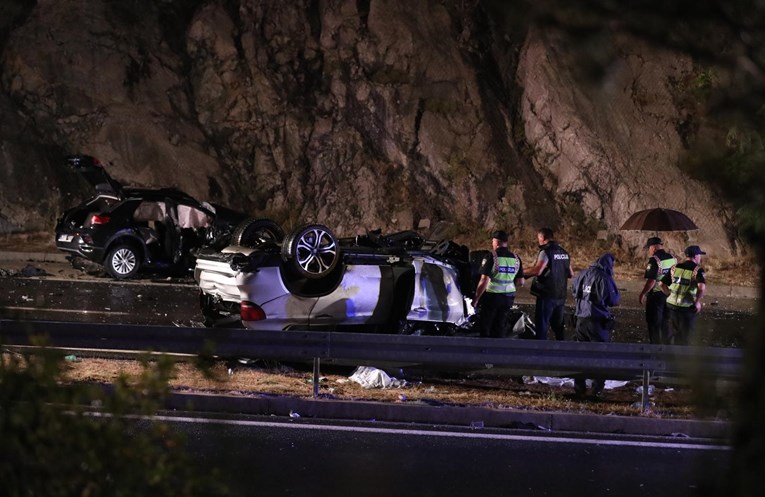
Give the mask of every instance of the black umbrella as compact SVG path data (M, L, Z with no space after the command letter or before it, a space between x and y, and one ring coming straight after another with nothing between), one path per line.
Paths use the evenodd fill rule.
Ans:
M652 231L690 231L699 229L692 220L682 213L674 210L659 208L655 208L639 211L630 216L620 229L625 230Z

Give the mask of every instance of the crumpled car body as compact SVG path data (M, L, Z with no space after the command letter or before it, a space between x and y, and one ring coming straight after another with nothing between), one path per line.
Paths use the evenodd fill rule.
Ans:
M425 240L411 230L386 236L376 232L351 238L337 239L328 228L320 225L307 225L282 238L273 236L257 247L228 247L222 251L199 251L194 275L199 285L202 310L207 324L239 323L250 329L275 331L296 329L335 330L416 334L451 334L467 323L472 310L466 298L472 298L476 277L471 269L467 247L445 240Z
M85 178L95 191L94 195L79 205L65 211L58 219L55 230L55 241L58 249L103 265L107 273L118 279L131 278L144 269L184 271L193 267L193 250L205 246L221 247L227 245L235 227L248 217L244 214L216 205L200 202L184 192L172 188L150 189L124 187L110 176L98 160L90 156L78 155L67 158L67 166Z

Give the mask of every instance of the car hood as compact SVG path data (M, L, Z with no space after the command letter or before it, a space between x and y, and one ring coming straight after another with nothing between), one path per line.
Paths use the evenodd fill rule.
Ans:
M99 160L91 156L85 155L73 155L66 158L67 165L70 169L80 174L95 190L97 194L104 194L122 198L124 194L122 185L108 174Z

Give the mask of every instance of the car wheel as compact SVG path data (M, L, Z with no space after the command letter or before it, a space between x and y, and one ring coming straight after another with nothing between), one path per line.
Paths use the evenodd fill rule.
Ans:
M268 219L255 219L251 218L246 220L238 225L234 231L231 238L232 244L253 248L265 242L270 241L277 243L281 243L284 238L284 232L280 226L274 222Z
M309 224L292 232L284 241L282 247L282 255L285 261L290 263L299 275L307 279L318 279L328 275L336 268L341 258L341 252L336 238L329 228L318 224Z
M140 267L140 258L134 247L127 245L117 245L109 251L105 260L104 265L107 273L116 279L124 279L133 277L138 271Z

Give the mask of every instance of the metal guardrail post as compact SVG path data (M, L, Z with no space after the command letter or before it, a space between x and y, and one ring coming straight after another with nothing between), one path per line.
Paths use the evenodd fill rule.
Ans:
M648 410L649 406L649 392L651 372L647 369L643 369L643 387L641 399L641 409L642 414L646 414Z
M313 397L318 398L319 394L320 384L319 386L320 380L320 357L313 357Z

